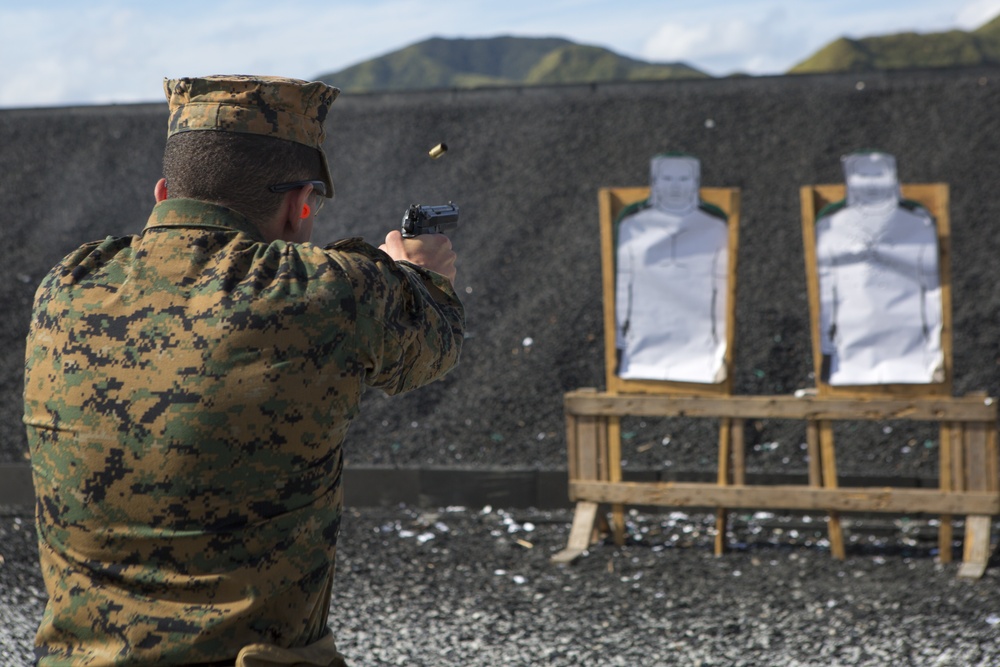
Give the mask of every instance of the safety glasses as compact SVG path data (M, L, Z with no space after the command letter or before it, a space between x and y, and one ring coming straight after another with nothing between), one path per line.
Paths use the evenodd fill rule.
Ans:
M281 193L301 188L311 184L313 191L310 196L312 204L313 215L317 215L325 203L327 190L325 182L314 180L305 180L275 184L268 187L269 191L277 193Z

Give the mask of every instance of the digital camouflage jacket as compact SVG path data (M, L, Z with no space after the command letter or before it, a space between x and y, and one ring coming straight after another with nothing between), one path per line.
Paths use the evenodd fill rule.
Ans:
M41 564L49 598L37 638L39 665L187 665L232 660L242 646L260 641L290 648L313 642L326 633L341 508L342 443L367 385L394 395L439 379L457 363L464 330L464 310L446 278L402 262L357 239L323 248L309 244L265 243L249 220L227 208L193 200L171 199L157 204L142 234L87 244L63 259L38 288L26 349L24 412L34 476Z

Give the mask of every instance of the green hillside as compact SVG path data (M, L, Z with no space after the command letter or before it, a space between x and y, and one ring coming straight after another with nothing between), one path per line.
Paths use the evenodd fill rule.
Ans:
M790 69L788 73L803 73L865 71L916 68L993 65L1000 65L1000 16L973 31L954 30L945 32L920 34L912 32L854 39L843 37L832 42Z
M323 74L316 78L347 92L392 91L437 88L464 88L503 85L522 85L678 78L708 78L706 74L684 64L657 64L626 58L606 49L578 44L560 38L526 38L505 36L485 39L453 39L433 38L335 72Z

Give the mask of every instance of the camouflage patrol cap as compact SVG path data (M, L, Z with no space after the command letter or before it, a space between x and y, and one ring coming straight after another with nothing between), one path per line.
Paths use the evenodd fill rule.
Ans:
M334 188L323 144L325 136L324 121L340 90L320 82L308 82L296 79L268 76L214 75L208 76L164 80L164 90L169 103L168 137L182 132L204 130L212 130L269 136L298 143L317 149L321 153L322 177L327 186L327 197L333 197Z

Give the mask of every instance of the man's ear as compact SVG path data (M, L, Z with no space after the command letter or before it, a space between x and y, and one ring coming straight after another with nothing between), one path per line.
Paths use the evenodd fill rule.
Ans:
M154 187L154 197L157 204L165 200L168 196L166 182L165 178L159 179Z
M293 236L298 233L303 221L311 217L312 213L309 203L309 196L313 189L311 185L308 185L296 190L289 192L285 204L287 207L285 217L285 227Z

